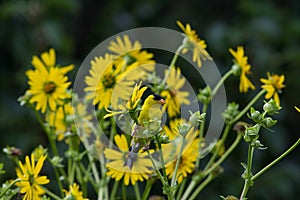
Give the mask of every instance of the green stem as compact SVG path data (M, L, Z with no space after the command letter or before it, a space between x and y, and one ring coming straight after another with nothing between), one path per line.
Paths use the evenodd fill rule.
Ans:
M181 200L185 200L189 198L188 197L192 191L193 191L195 187L201 179L202 178L202 174L200 172L195 176L194 176L191 182L186 190L183 195L181 199Z
M224 153L218 161L213 164L210 168L205 171L201 172L203 173L198 173L195 178L193 178L191 182L185 192L182 198L180 199L184 200L188 199L188 197L192 191L193 191L196 186L202 179L202 177L204 177L211 173L214 170L227 158L236 147L239 143L242 137L242 134L238 133L236 138L235 140L225 153Z
M265 92L265 90L261 90L248 104L234 119L229 122L229 124L233 124L241 118L250 108Z
M180 185L177 195L176 199L179 199L177 200L181 199L181 197L183 193L183 191L185 187L187 179L183 179L183 180Z
M68 171L68 176L69 182L70 184L74 182L75 170L76 165L70 158L70 162L68 168L69 168Z
M0 199L2 199L2 196L15 184L20 181L22 180L18 178L19 179L16 179L12 182L6 187L5 188L1 193L0 195Z
M201 123L200 127L200 131L199 135L200 141L200 143L202 138L203 138L205 127L206 115ZM202 109L202 113L206 113L207 112L208 104L204 104ZM199 146L200 148L200 145Z
M192 200L196 198L198 194L202 191L202 189L206 187L211 180L213 180L213 176L212 174L208 176L199 186L193 193L189 199L190 200Z
M156 171L157 174L161 181L161 182L163 185L168 184L168 183L165 178L160 172L156 164L154 159L148 149L147 151L148 155L151 161L155 171ZM146 142L144 138L144 143Z
M61 196L63 196L63 190L62 192L63 188L61 180L60 182L59 174L57 168L58 167L53 167L55 175L59 189Z
M57 114L57 109L56 109L53 119L52 123L52 127L51 124L49 124L50 128L50 132L47 132L48 138L49 141L53 152L54 156L58 156L59 155L58 152L56 145L55 127L56 118ZM48 118L50 121L50 111L47 111Z
M170 64L166 75L160 85L165 85L166 82L168 77L169 77L170 71L171 69L175 64L178 58L178 54L179 55L181 51L184 47L183 45L180 45L177 49L174 55Z
M67 162L68 166L67 165L68 173L68 179L70 184L74 182L75 171L75 167L76 165L74 161L73 163L74 159L72 156L68 156ZM69 152L73 152L74 150L73 141L73 137L71 136L69 137L68 138L68 146L69 146L68 150ZM71 155L74 153L69 154Z
M90 163L91 161L92 165L92 170L94 178L96 183L99 183L100 180L98 171L96 165L95 165L93 157L89 154L88 156L89 160Z
M115 199L115 195L116 195L119 183L119 181L114 181L114 182L111 193L110 198L110 200L114 200Z
M50 128L50 133L45 126L41 117L37 111L35 111L35 113L39 123L42 127L46 134L52 150L54 156L59 156L55 141L55 137L53 137L52 132L52 128ZM57 181L61 195L63 196L63 195L62 188L63 190L62 184L59 177L60 177L58 171L57 167L53 167L56 179L57 179Z
M211 93L211 98L210 96L211 100L215 95L219 89L228 77L232 74L233 74L233 70L229 70L226 74L222 76L222 77L219 81L214 88ZM200 136L199 134L200 141L199 141L201 144L204 133L205 127L205 123L206 117L201 124L200 127ZM202 113L206 113L207 112L208 104L204 104L202 109ZM197 159L196 164L196 169L198 169L200 165L200 159ZM199 143L199 151L201 147L201 146ZM211 161L213 161L212 158ZM215 159L214 157L213 159ZM210 162L209 164L211 164Z
M148 180L144 191L142 196L142 200L146 200L148 197L151 189L154 182L153 180Z
M97 191L97 187L94 180L90 174L91 170L92 167L90 163L89 164L87 168L87 170L81 161L80 163L79 161L79 166L81 170L84 175L84 179L83 177L84 182L88 182L88 180L89 180L91 184L95 191Z
M155 161L151 155L148 149L147 152L149 156L153 166L160 180L163 185L164 188L169 188L170 190L170 188L166 174L164 177L162 174L161 174L157 166L156 165ZM169 200L172 199L173 199L173 197L171 193L171 191L170 193L169 191L167 195Z
M89 153L88 155L89 163L91 170L92 173L94 178L88 174L87 174L92 184L95 191L96 193L98 190L98 185L100 180L97 168L95 164L94 159Z
M104 198L103 197L104 195L102 187L99 187L98 196L98 200L103 200Z
M211 99L213 98L219 89L228 77L233 74L233 70L229 70L226 74L222 76L222 77L214 88L211 94Z
M42 119L41 118L40 113L39 115L38 111L35 110L35 112L36 118L37 118L40 125L43 129L46 134L47 132L47 130Z
M136 199L137 200L141 200L141 197L139 189L138 182L135 182L137 183L133 185L135 193Z
M123 181L122 188L122 200L126 200L127 199L126 192L126 188L124 183Z
M53 144L52 140L53 141L52 137L51 132L49 132L47 128L46 128L44 123L39 113L37 113L39 112L35 110L35 112L36 118L37 118L40 125L43 129L46 134L50 144L53 154L54 155L58 155L58 153L55 143L55 139Z
M205 127L206 115L200 125L199 141L199 146L198 144L199 149L199 153L201 148L201 143L204 141L202 140L203 138ZM202 109L202 113L206 113L207 112L208 104L204 104ZM196 169L199 169L200 163L200 156L196 161Z
M97 190L98 189L96 184L95 181L91 175L92 167L92 163L89 162L89 164L86 170L82 172L85 173L84 178L85 180L89 180L92 185L92 186L96 192ZM79 163L83 166L79 168L81 168L82 171L84 169L84 165L81 163Z
M87 196L87 188L86 183L83 177L82 172L80 168L80 161L76 161L78 162L74 162L76 174L76 178L80 184L81 185L81 189L83 193L84 196Z
M209 174L221 164L231 153L236 147L239 143L242 137L242 134L240 133L238 133L236 138L235 140L225 153L221 156L222 157L209 168L205 171L203 172L203 176L207 176Z
M61 198L52 192L50 191L46 188L41 186L42 188L46 193L48 195L53 199L58 200L62 200L62 198Z
M174 187L176 182L177 176L177 174L181 160L181 155L183 151L185 144L186 140L185 142L185 138L183 135L182 140L182 142L179 153L177 157L177 159L175 167L172 178L171 183L171 187Z
M159 151L161 159L161 162L163 175L165 178L166 180L167 178L166 179L167 176L165 167L165 163L164 161L162 149L161 142L158 136L158 134L155 135L155 136L157 144L158 144Z
M111 127L110 136L109 141L110 139L109 147L107 148L112 148L114 136L116 133L116 123L113 116L112 118L111 116Z
M247 166L244 177L245 180L244 185L240 198L242 200L246 199L246 196L249 189L252 185L252 183L253 183L251 179L252 174L251 174L253 158L254 150L255 148L250 145L252 144L249 144L248 147L248 151Z
M300 142L300 138L299 138L294 145L293 145L281 155L276 159L269 164L253 176L252 176L251 180L254 181L260 176L273 166L276 164L290 153L298 146Z
M101 169L101 173L102 181L100 189L103 191L103 196L106 197L102 199L109 199L108 194L108 184L110 179L106 176L106 171L107 171L106 167L102 164L100 166ZM103 163L104 163L104 156L102 153L100 157L100 162Z
M227 124L225 129L224 132L224 133L220 141L220 143L217 147L214 153L207 164L206 163L206 167L204 169L205 172L212 164L215 160L217 156L218 155L220 150L226 139L230 130L231 125Z

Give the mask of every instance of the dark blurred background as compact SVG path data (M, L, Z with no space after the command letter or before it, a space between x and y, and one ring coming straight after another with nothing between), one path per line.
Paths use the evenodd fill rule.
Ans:
M253 72L250 78L255 84L258 90L260 86L259 78L267 76L265 72L269 71L280 74L285 74L287 87L281 97L282 111L275 117L280 121L274 128L274 132L263 131L261 138L262 143L269 147L266 151L255 152L255 171L260 169L275 158L299 138L300 132L299 126L300 120L300 113L295 112L294 105L300 106L300 4L298 0L265 0L222 1L214 0L207 1L189 0L185 1L177 0L148 0L144 1L132 0L119 1L115 0L105 1L87 0L83 1L67 0L63 1L59 0L9 0L0 2L0 86L1 90L0 101L0 129L1 135L0 148L11 145L21 148L26 154L39 144L47 145L46 139L31 110L19 106L17 99L28 87L24 72L31 68L31 57L46 51L51 47L56 48L57 58L57 63L64 65L74 63L76 67L70 78L74 81L76 72L86 55L99 43L108 37L123 31L134 28L148 26L162 27L179 30L176 24L176 20L191 24L197 31L200 37L206 40L209 52L222 72L229 69L232 63L232 59L227 48L234 48L238 45L244 45ZM300 196L300 173L299 148L255 182L255 186L249 191L249 199L265 200L296 199ZM241 143L230 159L224 163L225 173L211 184L207 188L199 197L203 199L218 199L218 195L240 194L243 182L240 176L243 170L240 163L246 161L246 145ZM230 84L226 83L228 101L236 100L237 95L243 108L247 100L256 94L252 91L245 95L238 95L238 82L237 78L231 78ZM4 162L8 172L12 163L1 153L0 162ZM153 190L153 195L159 192Z

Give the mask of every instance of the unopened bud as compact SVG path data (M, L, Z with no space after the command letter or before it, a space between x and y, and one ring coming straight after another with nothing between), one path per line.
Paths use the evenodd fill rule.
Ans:
M191 116L190 116L189 120L193 126L198 126L200 123L201 122L204 120L206 114L205 113L201 114L200 113L199 111L198 111L194 113L193 113L190 111Z
M178 126L178 132L183 136L185 136L189 131L191 127L189 124L185 123Z
M241 67L239 65L235 64L234 64L231 69L232 70L234 75L237 76L239 76L241 73Z
M208 104L210 102L211 98L211 90L209 86L205 87L204 89L200 89L199 92L198 96L197 96L199 100L200 101L205 104Z
M267 112L268 115L272 115L278 112L281 108L279 105L277 105L276 101L272 99L270 100L264 104L263 109L266 113Z
M273 126L277 123L277 120L273 120L271 117L267 117L266 119L265 117L265 125L269 128Z
M246 127L245 133L244 135L244 139L246 142L251 144L253 142L258 139L259 135L258 135L260 127L257 123L256 125L255 125L251 127Z
M161 138L161 143L164 144L168 144L169 142L169 136L165 135L162 135Z

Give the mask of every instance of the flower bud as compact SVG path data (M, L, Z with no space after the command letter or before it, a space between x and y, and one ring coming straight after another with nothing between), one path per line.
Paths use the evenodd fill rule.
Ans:
M199 111L198 111L194 113L193 113L190 111L189 111L191 115L189 119L190 123L191 121L192 126L198 126L200 123L201 122L204 120L206 114L205 113L201 114L200 113Z
M163 144L167 144L171 141L169 141L169 136L165 135L161 135L161 143Z
M237 116L239 112L238 107L239 109L239 105L234 102L230 103L229 103L226 109L223 113L223 117L224 117L226 123L228 123L232 120Z
M20 102L20 105L23 106L29 104L30 104L29 101L31 98L32 96L27 90L26 93L22 96L18 98L18 102Z
M250 116L248 116L249 118L253 120L253 121L257 123L261 123L261 122L263 118L262 114L260 112L256 110L252 107L250 109Z
M225 197L220 197L224 200L240 200L234 196L230 196L232 195Z
M278 112L281 108L282 107L278 106L275 100L272 99L270 100L264 104L263 109L268 115L272 115Z
M234 64L231 69L232 70L234 75L237 76L239 76L241 73L241 67L239 65L235 64Z
M16 156L21 156L22 154L22 150L18 148L12 146L8 146L4 148L3 147L3 152L9 156L15 157Z
M277 123L277 120L273 120L271 117L267 117L267 119L266 117L264 121L266 126L267 127L269 128L273 126Z
M55 167L63 167L63 165L61 164L63 160L64 159L58 156L54 156L51 160L52 165Z
M189 131L191 127L189 124L185 123L178 126L178 131L182 136L186 136L186 135Z
M251 119L256 120L260 117L260 112L258 111L254 111L256 112L251 113Z
M250 145L255 148L261 149L262 150L267 148L263 146L265 145L261 144L262 143L258 140L255 141Z
M258 139L259 135L258 135L260 128L261 127L257 124L251 127L246 127L245 133L244 135L244 139L246 142L251 144L253 142Z
M210 102L211 98L211 90L209 86L205 87L204 89L200 89L199 92L198 96L197 96L199 100L200 101L205 104L208 104Z
M46 155L47 155L47 149L46 149L41 145L40 145L34 149L33 153L36 160L39 160L40 157Z

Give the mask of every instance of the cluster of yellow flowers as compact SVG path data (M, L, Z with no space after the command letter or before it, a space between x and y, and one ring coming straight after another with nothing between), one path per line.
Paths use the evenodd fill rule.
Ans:
M31 62L34 68L26 72L29 88L22 99L37 112L40 121L46 132L51 144L65 139L67 131L76 132L73 122L68 122L68 116L75 117L75 113L80 113L85 120L83 126L86 134L94 134L96 139L95 144L97 151L100 151L101 159L106 161L105 169L101 172L118 182L123 178L124 185L135 185L139 181L148 180L157 170L150 155L155 151L161 151L161 159L164 160L162 167L166 179L172 179L172 185L175 179L179 185L188 175L193 173L199 167L198 162L203 136L204 124L200 131L190 123L180 117L182 105L190 105L189 92L184 90L185 78L181 76L181 68L174 65L165 70L164 80L154 84L152 89L165 100L162 110L167 116L167 123L158 131L162 138L168 138L150 150L146 148L138 151L132 167L125 166L126 160L129 156L136 138L130 137L115 128L113 122L105 129L110 131L110 139L114 139L115 146L107 145L99 145L102 136L87 122L93 118L86 112L86 105L78 104L74 109L71 104L71 99L75 97L70 88L71 83L68 79L67 73L74 69L74 65L60 66L56 64L56 57L54 49L50 49L49 52L41 53L41 58L34 55ZM90 68L89 73L85 78L85 102L90 103L101 113L101 125L108 121L107 118L117 115L129 113L138 127L136 118L141 110L142 97L148 87L143 87L142 82L147 82L150 74L155 70L155 64L154 55L143 49L139 41L131 41L128 35L121 36L117 36L107 47L110 53L97 57L90 61ZM20 193L25 195L23 199L40 199L45 193L50 194L43 186L51 181L45 176L38 176L47 157L43 154L37 158L32 153L31 158L26 156L24 165L19 161L19 166L16 170L19 179L16 184L20 189ZM184 33L184 39L178 53L192 52L192 58L199 68L203 66L203 61L212 60L206 50L207 46L205 41L201 39L188 23L184 26L179 20L177 23ZM238 46L236 50L230 48L229 52L233 57L233 66L222 81L232 74L240 78L239 91L244 94L250 89L255 91L255 86L248 77L251 73L251 68L242 46ZM273 98L280 107L280 100L279 95L284 87L285 76L267 73L267 78L261 78L262 86L262 94L265 94L265 99ZM68 191L63 189L62 193L66 199L85 200L77 184L71 179ZM183 135L180 125L186 125L190 128ZM57 149L52 145L54 156L58 156ZM174 150L175 146L184 148ZM69 145L75 145L73 140ZM97 169L93 165L91 169ZM134 126L129 128L134 130Z

